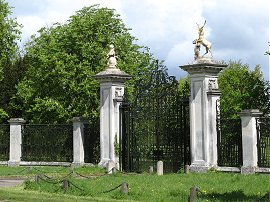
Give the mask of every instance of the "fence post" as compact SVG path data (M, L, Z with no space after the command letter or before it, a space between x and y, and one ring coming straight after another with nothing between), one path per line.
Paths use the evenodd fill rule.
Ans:
M21 118L12 118L8 121L10 124L10 150L9 157L8 166L19 166L20 164L22 153L22 146L21 148L22 142L22 127L25 122L25 120Z
M84 164L84 123L86 123L86 118L82 117L74 117L73 120L73 160L72 164L75 166L80 166Z
M262 113L258 111L260 110L254 109L250 109L246 110L242 110L239 114L241 118L242 130L242 138L243 158L243 164L241 168L241 173L244 174L251 174L256 172L257 165L258 161L257 142L257 136L256 121L256 117L259 117Z
M114 161L116 165L119 165L118 149L120 144L119 139L119 107L124 95L124 82L130 79L131 76L117 68L117 62L115 57L114 50L112 45L110 45L111 50L108 54L108 64L107 68L103 71L95 75L94 78L100 82L100 154L100 158L101 157L99 165L106 168L106 164L110 161Z

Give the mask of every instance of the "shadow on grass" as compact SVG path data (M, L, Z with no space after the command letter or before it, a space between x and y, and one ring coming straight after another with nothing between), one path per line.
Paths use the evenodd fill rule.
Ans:
M216 201L226 201L226 202L230 201L234 202L239 201L244 202L248 201L257 202L269 202L269 194L263 195L264 196L252 195L245 195L242 190L238 190L238 191L227 192L223 193L218 193L214 192L212 193L199 193L198 196L198 202L201 198L201 200Z

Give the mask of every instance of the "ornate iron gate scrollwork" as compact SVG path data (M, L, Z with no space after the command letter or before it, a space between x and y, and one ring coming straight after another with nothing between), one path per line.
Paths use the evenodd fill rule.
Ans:
M121 147L120 160L123 171L142 172L148 170L149 166L155 166L158 160L164 161L164 172L177 172L186 165L190 163L189 111L189 99L181 97L179 91L179 85L177 80L173 77L168 76L166 70L155 69L152 74L149 80L140 80L136 83L132 101L129 101L126 96L120 107L120 123L121 133L120 135L122 144Z

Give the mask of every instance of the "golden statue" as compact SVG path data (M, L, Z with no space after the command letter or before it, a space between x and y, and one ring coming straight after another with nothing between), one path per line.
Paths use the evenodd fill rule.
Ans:
M212 58L211 45L212 47L211 43L204 38L204 27L206 23L206 19L203 25L204 26L201 26L197 23L196 22L198 29L198 36L199 34L198 38L193 41L193 44L195 44L194 52L195 56L195 60L200 58L201 57L200 54L200 46L203 45L205 47L206 51L204 55L203 56L207 54L208 53L210 53Z

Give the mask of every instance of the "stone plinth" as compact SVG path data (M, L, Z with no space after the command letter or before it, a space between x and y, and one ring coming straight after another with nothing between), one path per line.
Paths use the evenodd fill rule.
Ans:
M217 76L220 71L228 66L215 61L210 58L201 58L190 64L181 66L181 68L189 73L191 82L190 110L190 136L191 162L190 171L199 172L207 172L208 168L217 167L217 142L216 119L216 105L217 101L220 97L220 92L219 90Z
M106 167L107 162L111 161L118 165L119 158L117 155L118 151L115 151L115 147L119 142L119 107L123 97L124 93L124 82L130 79L131 76L120 70L116 68L107 68L106 70L99 73L94 76L100 83L100 139L101 155L101 159L99 164L104 167Z

